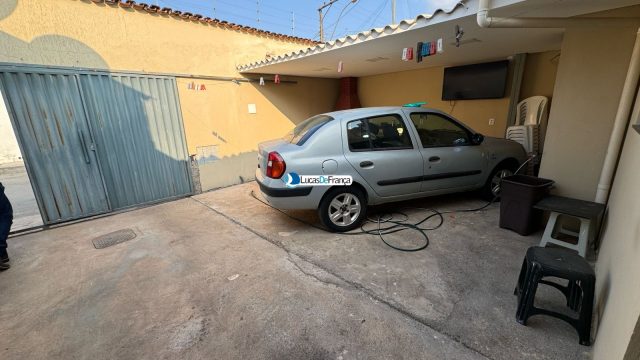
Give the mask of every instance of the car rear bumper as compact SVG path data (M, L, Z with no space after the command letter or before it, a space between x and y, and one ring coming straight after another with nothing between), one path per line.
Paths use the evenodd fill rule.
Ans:
M278 209L317 209L325 189L317 187L308 186L289 188L284 185L284 182L279 179L273 179L265 177L258 168L256 172L256 181L258 184L262 195L267 202L272 206Z
M262 193L266 196L277 198L285 198L294 197L307 196L311 193L312 187L283 188L273 188L269 187L262 183L258 181L259 186Z

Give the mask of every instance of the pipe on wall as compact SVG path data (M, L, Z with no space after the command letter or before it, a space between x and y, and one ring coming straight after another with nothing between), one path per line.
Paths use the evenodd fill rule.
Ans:
M596 193L595 202L606 204L608 198L617 163L626 131L630 118L630 113L635 101L634 100L640 77L640 28L638 30L628 70L622 92L606 154Z
M637 24L637 20L630 18L538 18L513 18L491 17L489 14L489 6L490 0L479 0L477 15L477 22L480 27L485 28L562 28L580 26L596 26L600 25L607 26L628 26L631 24Z

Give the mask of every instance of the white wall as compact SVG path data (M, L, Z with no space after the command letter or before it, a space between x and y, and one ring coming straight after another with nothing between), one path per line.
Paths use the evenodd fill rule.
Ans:
M0 164L3 164L12 162L21 161L21 154L9 117L7 110L1 95L0 93Z
M609 201L609 209L596 266L597 310L600 318L594 350L594 359L623 359L626 350L640 313L640 134L630 128L627 133ZM634 123L640 116L640 97L637 97L633 120Z
M635 26L566 29L556 79L540 176L556 180L557 194L593 201L622 89L639 23ZM594 360L623 360L628 349L633 332L640 315L640 135L634 130L628 130L608 205L608 211L603 229L600 248L596 264L596 314L597 320L593 356ZM640 7L635 6L593 15L604 17L640 17ZM640 117L640 100L634 112L636 118Z
M624 81L628 67L637 27L594 27L588 28L567 29L564 37L554 90L540 172L540 177L556 180L556 193L585 200L594 200L596 190Z

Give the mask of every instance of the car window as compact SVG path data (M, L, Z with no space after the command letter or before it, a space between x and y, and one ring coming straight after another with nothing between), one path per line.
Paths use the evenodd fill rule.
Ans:
M453 121L439 114L431 113L412 113L410 117L417 131L423 146L424 147L441 147L467 145L471 143L470 139L470 135L468 131Z
M372 147L375 149L380 149L391 148L396 149L411 148L412 146L410 138L405 126L399 115L387 115L384 116L368 118L368 125Z
M386 115L357 120L347 123L347 136L350 150L380 150L405 149L412 148L412 144L407 130L400 116L398 115Z
M369 136L367 129L366 122L363 120L355 120L347 123L347 134L349 146L350 150L363 150L370 149L370 145Z
M326 115L317 115L304 121L299 124L290 132L284 137L286 140L293 144L299 145L303 145L317 130L330 121L335 119L331 117Z

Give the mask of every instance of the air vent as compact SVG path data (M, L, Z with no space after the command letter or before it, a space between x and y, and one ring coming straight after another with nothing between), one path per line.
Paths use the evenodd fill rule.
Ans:
M102 249L108 247L127 241L134 239L136 237L136 233L131 229L124 229L106 234L93 239L92 242L96 249Z

